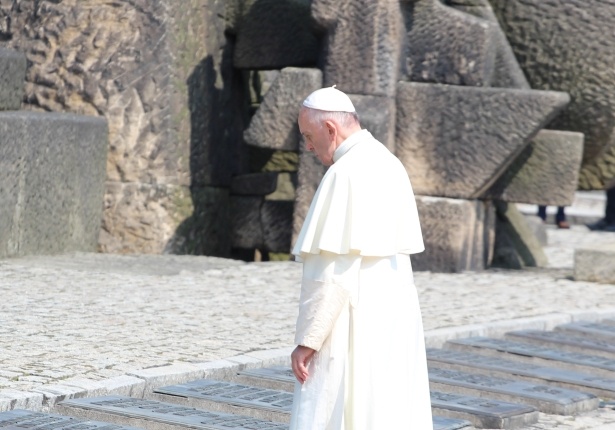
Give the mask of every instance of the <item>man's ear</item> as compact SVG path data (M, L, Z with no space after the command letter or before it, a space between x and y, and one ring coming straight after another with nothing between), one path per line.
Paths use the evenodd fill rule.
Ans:
M337 128L332 120L328 120L326 122L325 120L325 125L327 128L328 134L331 139L331 140L335 140L335 139L337 135Z

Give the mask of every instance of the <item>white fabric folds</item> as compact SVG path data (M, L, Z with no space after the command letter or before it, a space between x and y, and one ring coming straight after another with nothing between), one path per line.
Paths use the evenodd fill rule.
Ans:
M422 252L424 248L415 199L407 173L399 160L367 131L363 130L352 135L336 151L334 164L328 169L315 195L292 253L301 259L307 254L317 254L324 251L340 254L355 254L363 256L387 256ZM344 151L340 158L339 150Z

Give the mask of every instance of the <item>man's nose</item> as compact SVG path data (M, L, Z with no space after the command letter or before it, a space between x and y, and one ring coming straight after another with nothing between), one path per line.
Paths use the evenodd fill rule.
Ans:
M308 142L307 147L308 151L313 152L314 150L314 146L309 143Z

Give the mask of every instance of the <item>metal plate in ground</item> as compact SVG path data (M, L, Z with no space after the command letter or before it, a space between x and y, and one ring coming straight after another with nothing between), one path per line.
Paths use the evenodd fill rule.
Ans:
M292 369L288 367L274 366L275 367L261 368L249 369L239 372L239 375L242 375L271 380L290 383L294 383L296 379L293 374Z
M482 348L486 351L490 350L514 354L520 357L532 357L568 363L586 368L595 368L607 371L607 376L612 376L611 372L615 372L615 360L593 355L571 352L561 351L556 349L506 340L480 337L474 337L470 338L450 340L446 343L454 348L459 347L467 347L477 351Z
M525 330L520 330L507 333L505 335L515 341L526 342L565 349L566 351L581 352L594 355L598 355L609 358L615 358L615 342L611 341L589 338L580 333L575 335L569 332L557 331Z
M541 385L523 381L519 381L453 370L429 367L429 383L441 385L448 388L456 394L473 395L483 396L487 392L495 398L503 399L507 401L518 402L534 406L542 412L569 415L598 408L599 401L595 396L587 393L545 385Z
M575 322L561 325L556 327L556 331L563 331L573 333L582 334L590 337L596 339L615 341L615 326L608 324L595 323L586 321Z
M433 430L458 430L473 425L468 421L462 420L449 418L437 417L433 417Z
M249 417L217 412L212 412L155 401L117 396L109 396L96 398L74 399L61 402L60 405L66 407L74 407L93 410L110 414L138 418L180 426L211 430L244 430L248 429L269 430L288 430L288 424L275 423Z
M615 379L602 377L573 371L508 360L497 357L486 356L462 351L435 349L429 348L427 352L427 357L434 366L439 367L440 363L456 365L474 369L495 371L507 374L524 376L542 380L546 382L550 381L572 385L574 389L585 391L589 389L599 391L599 395L606 395L610 397L615 397Z
M190 398L196 398L210 401L271 411L289 413L292 411L293 395L287 392L276 390L253 387L227 382L206 379L202 379L182 384L164 387L154 390L155 393Z
M59 415L23 410L14 410L0 413L0 429L7 430L22 430L26 429L35 430L100 430L137 430L137 428L124 426L98 421L92 421Z
M459 414L458 416L468 419L475 425L482 428L504 429L524 427L532 424L538 421L539 415L535 408L531 406L469 396L441 392L435 391L431 391L431 403L434 410L452 414Z

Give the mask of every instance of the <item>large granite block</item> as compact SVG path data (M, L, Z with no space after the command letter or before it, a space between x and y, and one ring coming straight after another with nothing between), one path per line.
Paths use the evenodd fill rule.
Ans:
M107 182L105 192L103 224L99 241L100 250L109 253L134 253L135 248L141 252L154 254L169 253L228 256L230 252L230 215L228 190L214 187L192 188L177 185Z
M311 16L310 9L310 0L232 0L227 2L228 12L232 17L229 23L229 32L236 35L233 62L235 67L249 69L273 69L291 66L306 66L316 65L320 51L320 42L315 23Z
M24 84L27 62L25 54L11 50L0 48L0 111L7 110L19 110L21 105L22 100L24 93Z
M395 152L395 125L396 111L395 98L376 96L370 96L349 94L349 96L358 114L362 128L366 129L371 132L374 137L382 143L393 153Z
M413 269L419 271L446 272L452 273L470 270L482 270L489 266L493 246L494 234L494 221L493 208L486 202L418 196L416 198L426 251L411 256Z
M247 143L251 145L273 149L294 151L298 150L298 144L300 140L297 119L303 101L309 94L322 87L322 72L317 69L287 68L283 69L266 94L263 101L252 119L249 127L244 133L244 137Z
M294 201L285 200L266 200L263 204L261 210L261 216L263 235L263 240L264 250L276 253L289 253L291 243Z
M408 171L416 194L470 199L479 198L504 172L525 147L533 136L553 118L568 102L568 95L564 93L540 91L468 87L402 82L398 85L397 105L396 153Z
M574 278L578 281L585 281L609 284L615 285L615 237L613 243L587 249L581 248L575 249L574 260Z
M231 203L231 243L233 248L250 249L262 249L264 241L263 228L263 224L261 218L261 209L264 200L263 197L253 196L232 196L230 201Z
M526 89L530 89L530 86L501 27L492 9L487 0L451 0L448 3L457 10L470 14L487 21L494 27L493 41L495 45L495 59L493 75L489 86L496 87Z
M488 86L491 81L494 69L496 50L494 26L486 21L445 6L438 0L401 1L401 6L405 23L406 38L405 51L402 56L403 79L410 81L473 86Z
M28 62L25 87L24 105L27 109L68 112L106 117L109 123L109 144L107 176L110 183L126 183L127 187L108 187L108 191L138 190L143 185L140 204L147 200L146 194L153 191L163 204L152 204L150 217L170 224L141 224L145 216L119 220L120 212L104 211L114 236L107 243L126 252L157 252L165 248L169 230L174 230L183 218L176 219L175 190L185 187L200 189L211 187L228 188L232 177L247 171L247 156L242 138L248 116L243 73L232 66L233 44L226 35L224 21L225 1L118 0L111 2L103 0L83 1L20 2L19 7L3 6L8 2L0 2L0 11L10 10L11 25L6 34L1 34L4 46L26 53ZM145 234L146 241L133 237L134 224ZM121 201L126 198L121 194L108 198L112 201ZM166 189L170 194L161 196Z
M96 250L101 223L108 135L107 122L101 118L64 114L21 112L0 112L0 220L0 257Z
M496 230L494 254L493 259L493 266L515 269L522 269L526 267L543 267L547 265L548 261L538 238L535 236L524 215L521 214L515 205L499 201L495 202L497 219L496 224Z
M564 91L570 93L572 101L566 110L551 123L549 128L581 132L585 134L585 146L583 166L580 175L579 186L585 189L602 189L608 179L615 176L615 123L612 119L615 114L615 38L611 36L615 23L615 9L611 1L595 0L564 0L542 1L510 0L489 0L532 88Z
M549 130L541 130L536 136L486 194L485 197L509 202L526 203L541 205L568 206L572 204L577 190L578 179L583 150L583 135L579 133Z
M303 144L300 148L298 178L298 182L293 217L292 246L294 246L308 211L313 198L320 182L326 171L326 167L318 160L316 156L307 150Z
M324 68L324 86L336 85L341 90L350 94L377 95L393 97L395 93L400 70L400 55L403 38L403 29L399 2L387 0L357 0L341 2L337 0L312 0L312 14L318 23L326 30Z

